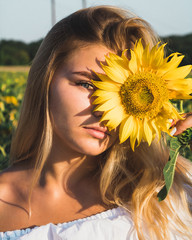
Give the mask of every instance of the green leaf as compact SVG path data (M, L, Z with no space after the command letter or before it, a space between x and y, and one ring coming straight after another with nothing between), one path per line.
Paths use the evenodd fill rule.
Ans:
M184 146L190 146L190 144L192 141L192 128L187 128L189 129L186 129L183 133L178 136L178 139L180 143Z
M180 147L181 149L181 144L178 140L177 137L175 137L171 139L170 144L170 153L169 160L165 166L163 170L164 177L165 181L165 185L158 194L157 196L159 201L161 201L165 199L172 185L174 177L176 162L179 153Z

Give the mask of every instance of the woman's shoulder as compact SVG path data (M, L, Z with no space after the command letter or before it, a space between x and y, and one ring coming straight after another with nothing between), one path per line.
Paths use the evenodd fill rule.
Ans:
M29 184L28 181L30 172L32 172L30 169L26 168L25 168L24 164L19 164L11 166L1 172L0 173L0 198L2 198L4 196L10 196L14 197L15 195L15 193L18 197L19 189L21 190L26 186L24 185Z
M15 167L9 167L0 173L0 199L1 203L6 202L8 200L13 198L17 192L15 188L18 186L20 181L18 181L20 177L20 175L19 171L15 171L17 170L13 168Z
M9 227L10 228L15 222L15 217L19 223L19 218L23 213L22 209L25 208L25 204L27 196L27 194L25 194L27 183L28 185L27 180L28 170L26 170L17 166L13 166L5 170L0 173L0 231L4 231L5 230Z

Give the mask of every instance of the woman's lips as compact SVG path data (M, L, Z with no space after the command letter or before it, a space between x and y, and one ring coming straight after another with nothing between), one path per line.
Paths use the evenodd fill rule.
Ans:
M84 127L84 130L85 128L87 132L92 136L98 139L103 139L108 135L109 135L106 130L99 128Z

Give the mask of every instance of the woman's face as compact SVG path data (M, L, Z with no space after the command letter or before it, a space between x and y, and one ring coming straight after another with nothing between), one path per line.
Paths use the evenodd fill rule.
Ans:
M63 149L67 149L67 151L73 151L84 154L94 156L103 152L113 144L117 138L117 133L114 131L109 132L103 124L99 122L102 113L98 112L93 112L94 106L91 104L92 100L90 97L94 90L94 88L91 82L91 77L93 79L92 70L99 73L103 73L102 69L100 65L100 61L105 61L104 55L105 55L110 51L103 46L97 45L90 45L83 48L78 49L69 59L67 63L59 68L53 77L50 89L50 109L54 136L53 141L56 141Z

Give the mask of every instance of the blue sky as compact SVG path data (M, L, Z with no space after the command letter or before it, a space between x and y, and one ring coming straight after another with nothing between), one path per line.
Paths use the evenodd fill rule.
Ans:
M115 5L132 11L149 22L160 36L177 35L182 35L192 33L192 0L115 0L86 0L87 6L104 5ZM8 39L21 40L27 42L35 41L44 37L51 27L51 0L0 0L0 39ZM64 17L81 8L82 8L82 0L55 0L56 4L56 20L58 21Z

